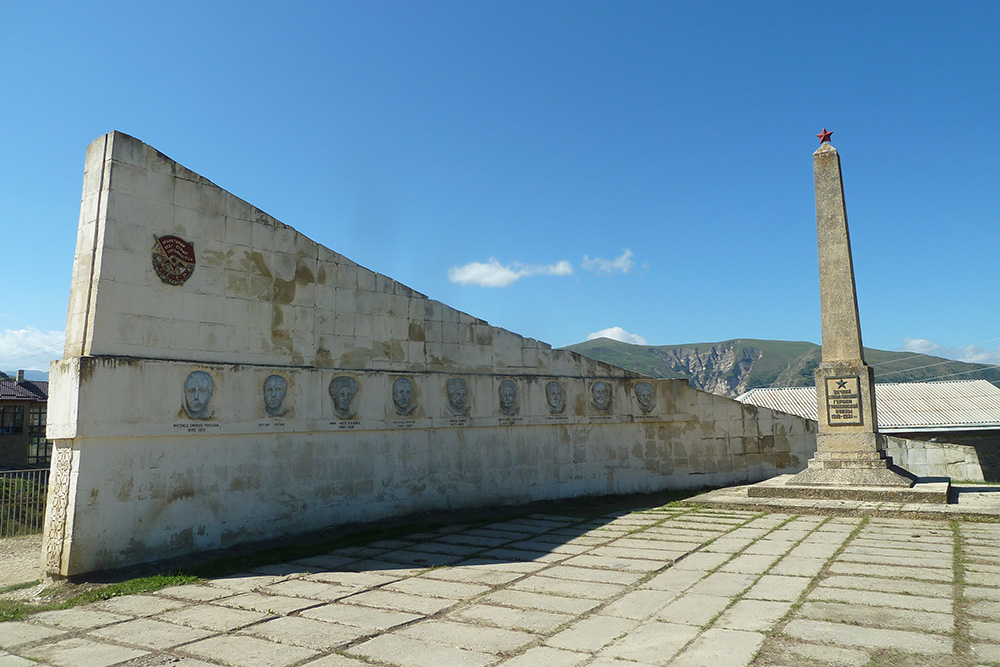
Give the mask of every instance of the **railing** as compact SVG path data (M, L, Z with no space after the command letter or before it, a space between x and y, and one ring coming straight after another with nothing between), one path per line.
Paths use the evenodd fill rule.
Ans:
M39 532L43 527L49 473L48 469L0 471L0 538Z

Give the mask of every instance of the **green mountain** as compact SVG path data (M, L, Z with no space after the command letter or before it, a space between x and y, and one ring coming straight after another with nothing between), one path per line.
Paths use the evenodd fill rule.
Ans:
M810 386L814 384L813 373L821 359L821 347L811 342L740 339L711 343L659 346L637 345L602 338L564 347L591 358L654 377L688 379L693 387L723 396L734 397L750 389L760 387ZM941 379L984 379L1000 384L1000 366L968 363L908 352L895 352L865 348L865 360L874 369L876 382L911 382Z

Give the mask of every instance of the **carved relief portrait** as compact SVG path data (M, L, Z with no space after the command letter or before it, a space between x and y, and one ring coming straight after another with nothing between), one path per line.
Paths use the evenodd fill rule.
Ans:
M283 402L287 394L287 382L285 378L279 375L273 374L266 378L263 384L263 400L264 410L267 415L273 417L283 416L288 412L289 408L283 407Z
M184 400L183 404L185 413L192 419L209 419L212 415L209 405L214 389L214 381L211 375L204 371L193 371L187 377L184 384Z
M467 384L464 378L453 377L447 380L446 385L448 400L447 408L451 414L461 417L467 416L468 411L467 398L468 391Z
M331 380L329 391L334 403L334 414L340 419L351 419L351 404L358 391L358 385L356 380L348 376L338 376Z
M641 410L645 413L651 412L656 406L656 394L653 385L649 382L639 382L634 385L633 390Z
M409 416L415 411L417 406L413 400L413 388L411 380L405 377L398 377L394 382L392 386L392 399L397 414L401 416Z
M604 381L597 381L592 386L592 398L593 404L598 410L605 411L611 408L611 391L609 386Z
M519 406L517 402L517 387L514 381L510 379L505 379L500 383L499 392L499 404L500 412L506 416L515 416L519 411Z
M552 380L545 385L545 392L546 402L548 409L551 414L561 414L565 408L565 402L563 386L561 382Z

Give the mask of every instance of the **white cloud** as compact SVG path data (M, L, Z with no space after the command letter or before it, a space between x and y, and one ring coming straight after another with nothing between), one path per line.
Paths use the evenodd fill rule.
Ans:
M1000 348L992 351L985 350L975 344L958 347L945 347L935 342L924 339L916 339L903 337L903 350L920 354L927 354L943 358L971 363L1000 365Z
M931 341L924 339L917 339L905 337L903 339L903 350L913 352L920 354L928 354L942 349L940 345Z
M549 265L526 265L518 262L508 265L502 265L494 258L490 258L488 262L472 262L463 266L448 269L448 277L451 282L466 285L473 285L485 287L504 287L509 285L523 277L534 275L547 275L566 276L574 274L571 263L565 260Z
M615 273L620 273L625 274L634 267L635 263L632 258L634 254L630 249L625 249L622 254L612 260L601 258L591 258L585 254L582 263L583 268L589 270L595 270L599 273L609 275Z
M598 338L609 338L617 341L639 345L648 345L647 340L643 337L637 334L630 333L620 327L615 326L591 333L587 336L587 340L592 340Z
M65 338L64 332L58 331L43 332L33 327L14 330L8 329L0 331L0 369L10 372L22 369L48 371L50 361L61 357Z
M956 356L951 358L956 358L961 361L973 363L1000 365L1000 348L993 351L984 350L975 345L970 345L953 350Z

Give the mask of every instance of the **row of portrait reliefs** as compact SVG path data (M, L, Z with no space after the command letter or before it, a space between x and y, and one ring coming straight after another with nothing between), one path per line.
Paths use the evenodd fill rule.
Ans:
M215 387L214 379L209 372L199 370L189 373L184 383L183 411L192 420L207 420L213 417L211 402ZM355 418L352 407L361 387L356 378L346 375L338 375L329 382L329 393L333 403L333 413L339 420L350 420ZM285 404L288 392L288 380L280 374L271 374L263 380L261 408L268 417L279 418L288 415L292 408ZM397 376L391 386L391 405L399 418L410 418L418 408L417 395L412 377ZM462 377L452 377L445 380L446 410L453 417L468 417L471 408L467 380ZM517 381L508 378L500 381L496 406L500 416L515 417L520 413ZM550 415L562 415L566 408L566 393L563 381L551 380L544 385L545 408ZM599 380L590 384L590 401L593 408L601 412L609 412L612 407L612 391L606 382ZM643 414L649 414L656 406L656 392L651 382L641 381L632 385L636 401Z

